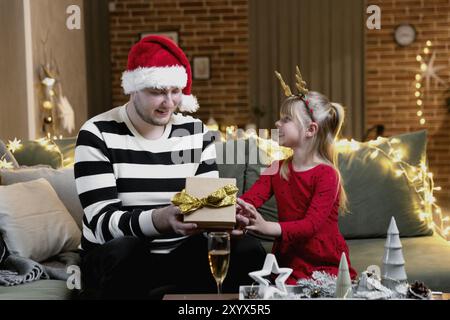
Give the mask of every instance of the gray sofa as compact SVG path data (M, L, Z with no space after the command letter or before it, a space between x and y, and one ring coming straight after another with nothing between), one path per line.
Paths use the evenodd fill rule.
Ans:
M350 261L359 274L372 264L381 266L386 233L391 216L395 217L399 228L405 261L405 268L410 282L417 280L422 281L434 291L450 292L450 244L438 234L430 230L425 223L418 218L420 198L413 192L404 179L392 175L392 168L388 169L384 166L383 161L368 161L372 149L363 147L360 150L340 153L339 164L343 179L349 198L350 213L339 218L340 229L347 241L350 251ZM240 195L248 190L258 177L261 171L270 161L266 153L261 151L254 140L250 139L238 145L232 141L215 144L219 159L234 159L234 164L218 163L221 177L236 177ZM77 297L77 291L68 289L65 281L49 280L40 280L29 284L12 287L0 287L0 299L73 299ZM426 132L418 132L397 137L401 145L409 149L407 156L409 162L415 165L424 160L426 141ZM76 197L71 169L65 169L64 177L70 190L62 196L63 203L72 208L72 214L78 225L81 225L81 216L78 208L73 209ZM276 201L272 197L260 210L267 220L276 221ZM272 241L268 238L260 238L267 252L271 251ZM34 162L47 163L45 159L33 159ZM72 149L65 145L65 151L73 153L73 140ZM244 157L236 149L245 148ZM31 165L36 163L24 163L18 158L19 163Z

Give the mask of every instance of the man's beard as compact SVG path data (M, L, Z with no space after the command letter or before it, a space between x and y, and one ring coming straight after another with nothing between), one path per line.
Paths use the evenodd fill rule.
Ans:
M144 110L145 109L140 102L140 100L136 96L133 102L133 104L135 108L136 112L143 121L149 124L156 126L163 126L167 125L171 118L172 117L168 117L166 121L166 119L156 119L145 113Z

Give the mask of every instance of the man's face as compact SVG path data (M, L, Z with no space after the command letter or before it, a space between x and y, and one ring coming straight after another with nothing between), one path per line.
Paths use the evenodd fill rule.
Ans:
M182 91L180 88L172 87L158 89L156 88L147 88L139 91L132 94L132 100L136 111L142 120L152 125L159 126L166 126L172 115L180 104L182 99Z

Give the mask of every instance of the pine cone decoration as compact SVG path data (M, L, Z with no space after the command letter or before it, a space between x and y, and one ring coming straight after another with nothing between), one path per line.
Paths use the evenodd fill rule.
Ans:
M414 283L410 285L407 294L407 298L414 299L427 299L431 298L431 292L429 289L423 282L415 281Z

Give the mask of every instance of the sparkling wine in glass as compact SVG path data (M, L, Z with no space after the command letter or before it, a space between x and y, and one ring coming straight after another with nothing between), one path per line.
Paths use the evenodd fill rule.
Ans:
M226 232L210 232L208 235L208 258L211 271L216 281L218 294L222 293L222 284L227 274L228 269L229 265L230 253L230 235Z

